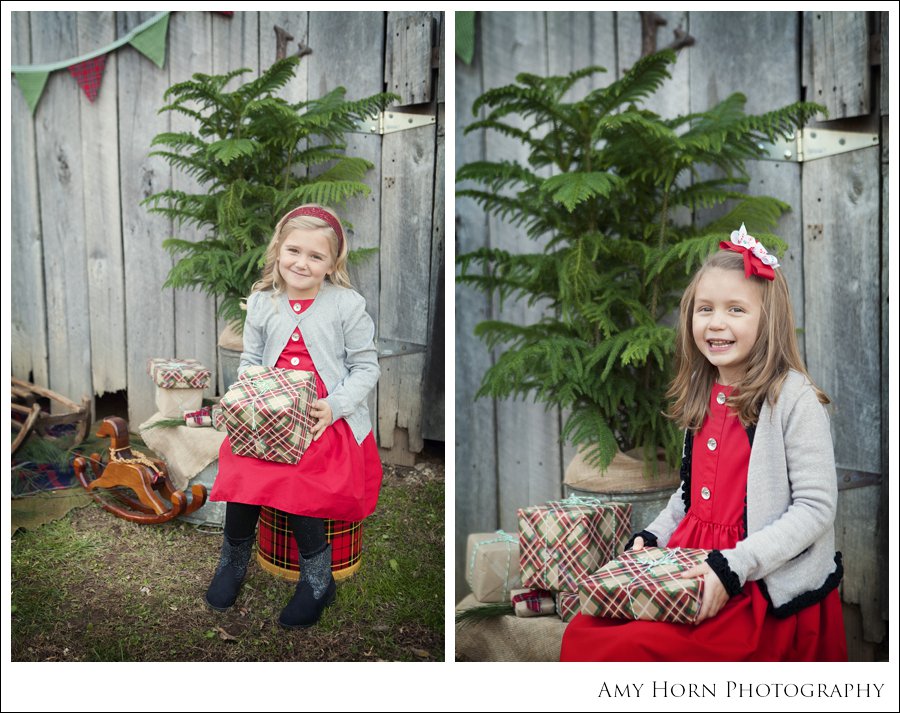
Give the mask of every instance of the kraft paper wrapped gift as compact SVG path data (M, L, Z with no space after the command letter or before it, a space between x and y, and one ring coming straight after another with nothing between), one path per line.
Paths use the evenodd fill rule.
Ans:
M639 551L627 552L607 564L594 574L581 580L579 590L581 610L584 614L627 619L693 623L699 614L703 591L703 578L681 579L681 573L706 561L709 551L695 548L666 548L650 547Z
M552 593L546 590L535 590L518 588L510 591L510 599L517 617L527 618L551 614L555 613L556 609Z
M597 499L573 496L561 501L551 501L545 505L523 508L518 511L520 554L522 585L528 587L577 593L579 579L592 573L616 556L630 536L631 505L627 503L603 502Z
M245 370L237 381L221 400L222 420L227 431L233 452L237 455L254 457L270 461L296 464L312 440L312 428L314 420L309 413L309 407L316 399L315 375L311 372L281 369L273 367L253 366Z
M147 370L154 382L156 391L155 396L156 405L160 413L167 418L179 418L187 411L193 411L201 408L203 390L209 385L211 378L211 371L195 359L178 359L152 358L148 360Z
M493 533L471 533L468 538L466 560L467 565L466 579L476 599L484 603L509 601L511 589L521 586L521 580L519 570L519 546L518 537L501 531Z
M561 619L565 622L571 621L580 610L580 599L578 593L568 592L556 592L556 609Z

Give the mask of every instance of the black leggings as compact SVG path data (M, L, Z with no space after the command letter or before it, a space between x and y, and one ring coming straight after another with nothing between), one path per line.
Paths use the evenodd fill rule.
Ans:
M288 521L298 545L300 554L307 558L324 550L327 545L325 534L325 523L324 519L291 514L287 514ZM251 505L235 502L226 502L225 535L232 540L244 540L254 535L260 512L260 505Z

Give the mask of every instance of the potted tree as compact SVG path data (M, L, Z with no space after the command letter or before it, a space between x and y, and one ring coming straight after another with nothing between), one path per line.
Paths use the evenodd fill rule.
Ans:
M150 211L166 214L179 226L189 225L202 236L197 242L172 236L162 244L177 260L164 283L165 287L198 289L218 298L218 312L236 336L240 334L245 316L240 302L249 295L253 283L259 278L264 252L276 220L294 205L311 202L340 207L348 198L370 192L362 178L373 165L365 159L347 156L344 136L362 120L382 110L398 97L383 93L348 102L342 86L319 98L293 104L275 95L294 75L301 58L289 57L275 62L257 78L227 92L226 84L251 69L238 69L222 75L198 74L169 88L163 97L168 103L160 110L183 113L197 122L193 131L164 132L153 138L154 154L164 157L171 166L194 177L203 188L195 194L168 188L145 199ZM241 341L231 341L231 365L223 379L226 386L235 379ZM367 251L353 251L356 260Z
M529 395L568 414L561 434L580 449L567 474L567 483L573 470L605 471L623 459L642 473L674 468L681 454L681 434L663 414L673 358L674 330L668 317L675 311L692 270L743 221L768 245L785 246L769 232L789 206L773 197L747 195L739 190L749 180L743 162L760 154L759 142L792 132L822 108L810 103L797 103L758 116L744 113L745 96L734 94L705 112L669 119L641 107L666 79L676 54L666 51L640 59L622 78L575 101L563 102L564 94L581 79L606 70L593 66L564 76L518 75L515 83L486 91L473 105L473 115L485 108L485 117L468 126L465 131L496 131L521 140L528 148L528 163L476 161L458 170L459 194L473 198L487 211L522 229L522 243L541 238L544 245L537 251L512 252L486 247L458 256L461 282L496 296L548 305L543 317L533 324L515 324L498 319L478 323L475 333L500 354L484 375L478 396L502 397ZM719 217L700 221L697 211L726 203L727 212ZM616 454L637 449L644 457L641 463ZM524 118L525 129L508 121L514 114Z

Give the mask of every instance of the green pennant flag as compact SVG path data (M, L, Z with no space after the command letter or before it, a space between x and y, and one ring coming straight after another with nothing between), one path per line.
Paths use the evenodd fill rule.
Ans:
M168 26L169 14L168 12L155 23L130 40L130 44L156 64L159 68L163 68L165 62L167 30Z
M457 11L455 14L455 50L456 54L461 60L467 64L471 64L474 55L475 45L475 11Z
M34 114L35 109L48 79L50 72L22 72L14 74L32 114Z

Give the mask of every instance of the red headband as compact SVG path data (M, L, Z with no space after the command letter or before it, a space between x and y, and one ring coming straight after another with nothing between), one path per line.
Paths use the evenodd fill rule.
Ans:
M768 280L775 280L774 269L780 266L776 257L768 253L764 246L753 237L747 234L743 222L740 229L731 233L731 242L720 241L720 249L730 250L743 254L745 277L749 278L752 274Z
M338 239L338 255L340 255L343 245L343 234L340 224L336 218L329 212L317 207L301 207L290 212L285 218L282 224L284 224L292 218L306 216L314 217L324 221L333 229Z

